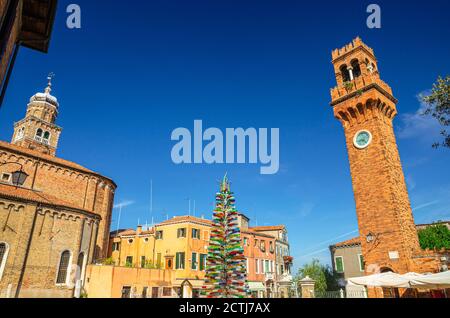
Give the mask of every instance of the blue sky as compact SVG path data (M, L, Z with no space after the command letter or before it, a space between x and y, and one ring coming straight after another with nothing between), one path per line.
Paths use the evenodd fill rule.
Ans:
M21 49L4 106L0 112L0 139L9 140L12 134L12 124L23 117L29 97L44 88L47 74L51 71L56 73L53 93L59 98L61 106L58 124L64 128L59 145L58 155L86 166L114 179L119 186L115 203L129 203L123 210L121 227L133 227L150 219L150 179L154 185L154 219L159 222L167 216L188 214L188 197L196 201L197 215L210 216L219 179L228 171L237 199L237 207L260 225L287 224L296 267L314 257L329 263L327 247L331 243L356 236L357 224L347 155L342 126L333 117L328 90L335 85L330 52L359 36L376 51L382 78L393 88L399 102L399 115L395 122L399 147L417 223L450 218L450 150L432 150L430 146L440 133L433 121L417 115L420 105L416 95L430 88L438 76L450 74L449 1L412 2L376 1L382 7L382 29L370 31L365 25L368 1L350 0L343 2L329 1L229 1L138 1L126 7L119 1L77 1L82 7L82 30L70 30L65 27L67 1L60 1L49 55ZM231 128L239 127L280 128L280 173L272 176L260 176L258 165L174 166L169 153L174 144L170 139L171 131L179 127L193 128L194 119L201 119L206 127ZM113 227L118 217L115 209Z

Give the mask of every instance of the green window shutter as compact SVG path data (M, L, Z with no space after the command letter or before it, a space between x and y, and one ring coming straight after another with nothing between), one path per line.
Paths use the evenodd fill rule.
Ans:
M158 269L161 269L161 253L158 253L157 256L157 265Z
M183 252L181 253L180 254L180 269L185 269L185 253Z
M201 271L205 270L205 266L206 260L207 255L205 254L200 254L200 269Z
M341 257L336 257L335 261L336 265L336 272L339 273L343 273L344 271L344 267L343 258Z
M192 261L191 268L194 270L198 269L197 268L197 253L192 253Z
M176 269L179 269L180 267L180 253L176 253Z
M360 254L359 256L360 268L361 271L365 271L365 266L364 259L363 255Z

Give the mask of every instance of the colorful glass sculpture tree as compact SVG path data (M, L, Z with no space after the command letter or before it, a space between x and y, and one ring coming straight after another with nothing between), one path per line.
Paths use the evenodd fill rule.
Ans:
M209 298L245 298L248 294L247 277L246 272L246 261L241 241L240 229L238 223L238 213L235 207L235 199L233 194L230 190L230 185L226 174L220 186L220 191L216 196L216 206L213 216L213 225L210 238L207 261L204 291L204 295Z

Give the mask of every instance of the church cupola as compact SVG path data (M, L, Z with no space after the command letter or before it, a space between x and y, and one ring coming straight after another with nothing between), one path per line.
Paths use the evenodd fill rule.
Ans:
M60 134L62 129L55 124L59 110L59 104L57 98L51 95L53 74L48 75L48 84L43 93L37 93L30 98L25 118L18 122L14 126L14 134L12 140L12 144L18 145L30 149L39 151L45 154L55 156Z

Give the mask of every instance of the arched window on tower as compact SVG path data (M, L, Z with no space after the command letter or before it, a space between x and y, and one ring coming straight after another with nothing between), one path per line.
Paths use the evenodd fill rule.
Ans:
M351 65L353 70L353 74L354 78L361 76L361 70L359 62L357 59L353 59L355 60L352 60Z
M67 250L61 254L58 271L56 282L57 285L66 285L68 284L70 271L69 270L71 258L71 252Z
M43 139L43 143L47 145L51 144L50 143L50 136L51 138L50 132L46 131L44 134Z
M36 141L41 142L42 142L43 134L43 130L39 128L36 132L35 139Z
M350 75L349 71L347 67L347 64L346 66L345 64L340 67L340 71L342 75L343 82L346 83L344 82L349 82L350 80Z
M1 280L4 272L5 266L6 268L6 263L9 251L9 246L7 243L3 242L1 242L0 245L0 282Z
M19 129L16 135L15 140L15 141L19 141L19 140L23 139L25 131L25 127L23 127Z

